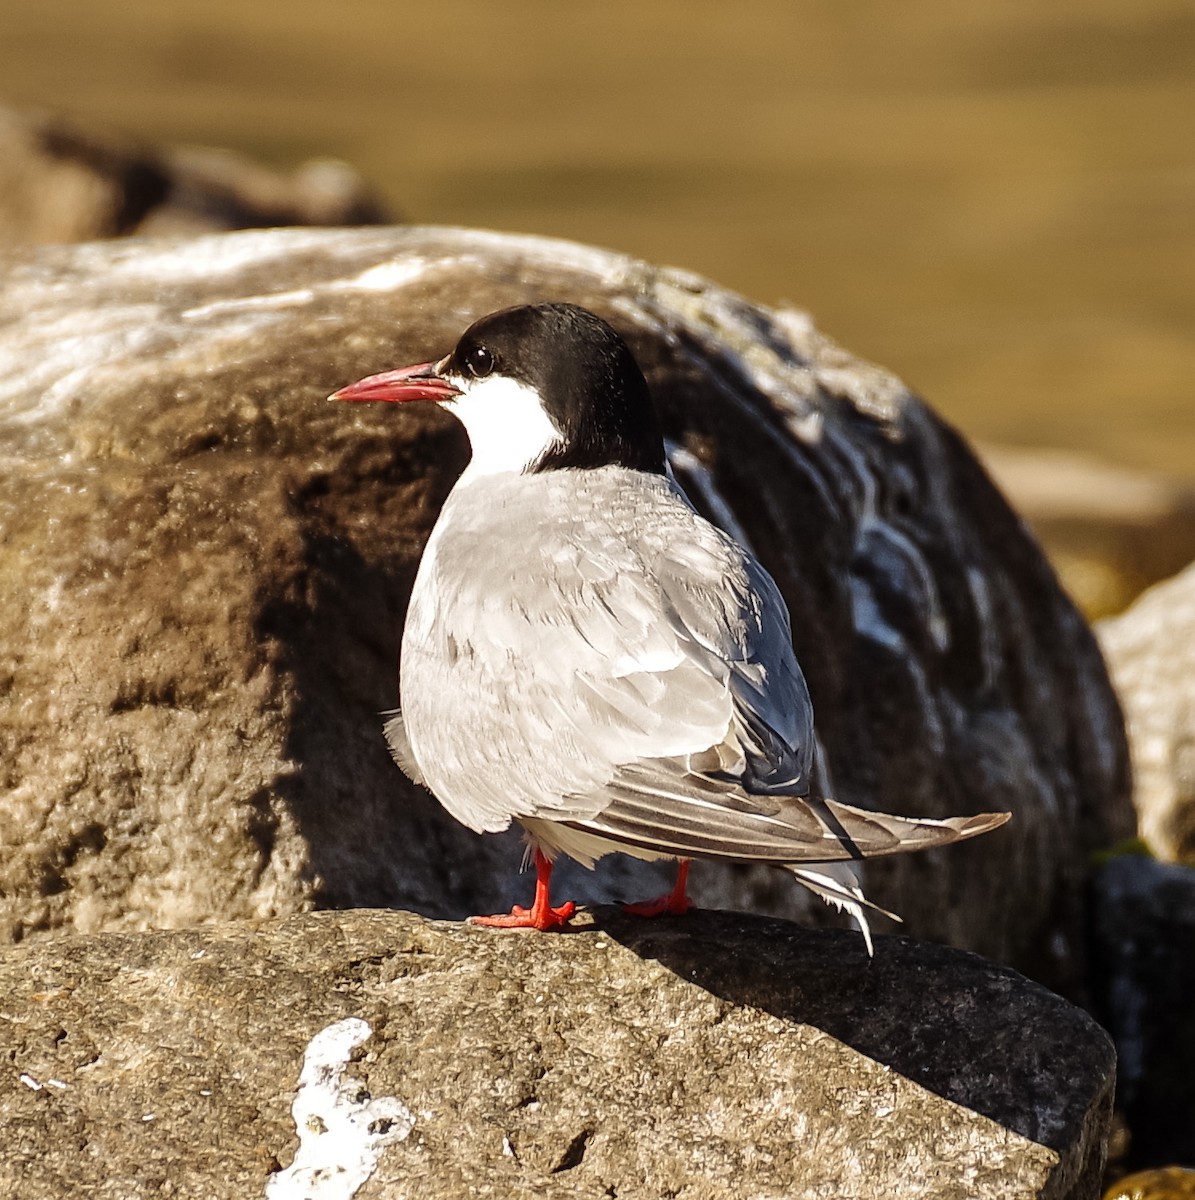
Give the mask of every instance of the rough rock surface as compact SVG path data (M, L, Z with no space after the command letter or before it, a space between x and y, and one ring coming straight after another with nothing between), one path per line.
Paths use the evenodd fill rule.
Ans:
M1098 635L1124 708L1128 727L1135 779L1134 798L1141 835L1155 854L1166 860L1183 860L1195 865L1195 567L1194 563L1176 577L1152 588L1122 616L1100 623Z
M882 938L870 962L856 936L719 913L648 923L603 909L581 934L527 936L438 923L395 912L320 913L264 925L42 941L0 953L0 1050L10 1066L0 1077L0 1192L35 1200L86 1195L252 1197L298 1200L306 1171L326 1153L361 1185L358 1197L662 1197L937 1197L969 1200L1097 1196L1115 1071L1111 1044L1092 1019L1036 984L968 954L898 938Z
M329 159L307 161L289 176L261 166L233 152L198 147L148 148L120 135L50 115L0 108L0 245L79 241L127 234L146 235L185 234L264 226L376 224L393 219L348 165Z
M378 712L395 703L398 632L421 544L468 450L459 425L433 409L327 405L328 391L367 372L444 353L475 315L522 300L573 299L612 319L629 338L656 391L678 471L697 502L752 543L785 593L839 799L920 816L1011 808L1007 827L965 846L867 864L868 892L903 915L911 932L975 949L1064 990L1078 987L1084 880L1092 852L1132 832L1122 720L1094 640L1035 544L958 436L884 372L850 357L795 313L766 311L693 276L571 244L466 231L391 230L247 232L189 240L46 248L10 255L0 290L0 691L5 697L0 727L0 933L13 940L50 929L118 929L281 914L310 906L388 906L453 918L526 899L517 835L481 838L456 825L427 794L406 784L383 748ZM822 909L780 872L698 865L693 877L699 903L822 919ZM562 872L561 889L593 902L659 891L661 871L613 855L596 873Z
M1115 1039L1119 1057L1118 1106L1123 1109L1131 1134L1129 1162L1143 1167L1195 1161L1195 867L1159 863L1142 856L1118 856L1102 869L1094 882L1093 933L1093 988L1096 1013Z

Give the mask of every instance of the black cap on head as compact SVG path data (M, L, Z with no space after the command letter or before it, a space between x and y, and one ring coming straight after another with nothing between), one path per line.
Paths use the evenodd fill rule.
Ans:
M497 374L513 378L539 393L544 410L560 432L560 442L528 468L533 472L566 468L591 468L614 465L663 475L665 468L663 442L654 406L644 376L625 342L608 324L590 312L576 305L555 303L510 308L490 314L474 323L462 336L441 371L467 379Z

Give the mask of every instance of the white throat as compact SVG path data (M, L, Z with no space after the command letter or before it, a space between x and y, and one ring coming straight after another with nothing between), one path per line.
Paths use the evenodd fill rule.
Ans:
M560 444L560 434L544 410L536 391L509 377L495 376L481 380L455 381L465 389L461 395L440 405L458 418L465 427L472 449L471 459L457 486L487 475L522 472L551 448Z

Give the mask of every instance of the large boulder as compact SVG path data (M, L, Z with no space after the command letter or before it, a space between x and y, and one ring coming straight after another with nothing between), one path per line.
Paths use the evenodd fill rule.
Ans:
M43 941L0 953L0 1053L11 1066L0 1078L0 1192L34 1200L108 1194L127 1200L162 1195L298 1200L302 1197L624 1197L927 1198L1093 1200L1098 1194L1115 1061L1107 1035L1081 1011L1013 972L964 953L900 938L881 938L872 961L854 936L723 914L649 923L607 910L577 936L524 935L427 922L404 913L320 913L264 925Z
M1101 622L1098 633L1127 717L1135 779L1134 797L1141 835L1153 853L1164 859L1195 863L1195 567L1194 563L1176 577L1150 589L1122 616Z
M1073 993L1079 987L1084 883L1091 854L1133 830L1122 720L1094 640L1034 542L959 437L890 375L843 352L796 312L764 310L691 275L577 245L463 230L245 232L183 241L105 243L17 252L5 261L0 295L0 427L5 484L0 494L0 760L3 772L0 935L14 941L42 931L124 929L281 914L312 906L396 905L451 918L525 898L517 835L481 838L458 826L391 764L377 714L395 703L398 632L422 542L468 451L460 426L436 409L327 405L328 391L367 372L443 354L476 315L519 301L565 299L588 305L623 330L651 380L679 474L699 506L753 544L786 595L837 797L850 803L924 816L1011 808L1011 824L967 846L866 864L865 885L917 934L976 949ZM698 865L694 889L700 903L822 919L821 908L779 872ZM562 871L561 889L597 901L660 889L658 869L613 856L596 873Z

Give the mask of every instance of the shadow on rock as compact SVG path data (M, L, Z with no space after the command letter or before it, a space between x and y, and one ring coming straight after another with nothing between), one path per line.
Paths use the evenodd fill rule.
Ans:
M987 1117L1033 1141L1062 1152L1090 1118L1090 1096L1101 1093L1109 1110L1116 1057L1108 1035L1080 1009L1013 971L971 954L902 937L877 937L875 958L869 960L861 936L849 932L803 929L792 924L717 912L695 912L683 918L644 920L604 908L595 915L601 930L643 958L659 962L682 978L735 1005L761 1009L783 1020L815 1027L940 1096ZM1060 1062L1076 1086L1064 1095L1058 1089Z
M316 902L321 908L405 907L426 917L460 919L470 914L477 893L491 892L494 905L503 904L502 886L484 860L480 839L451 820L431 795L407 781L389 758L382 732L382 710L397 703L398 644L405 598L411 586L409 571L370 561L351 540L334 532L308 528L303 534L302 570L290 588L276 589L262 607L258 625L263 642L275 648L288 683L290 710L285 755L297 768L279 777L272 791L282 801L302 835ZM517 866L519 849L511 846L512 865Z

